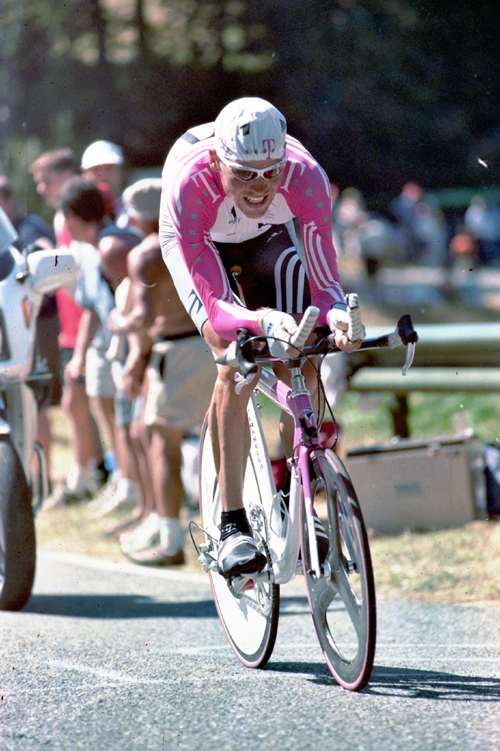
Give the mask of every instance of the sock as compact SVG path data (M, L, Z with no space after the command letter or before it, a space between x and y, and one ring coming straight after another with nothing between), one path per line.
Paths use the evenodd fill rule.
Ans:
M67 489L71 492L77 494L85 493L89 488L91 478L89 470L85 467L72 462L70 467L66 483Z
M138 501L138 493L137 484L133 481L127 478L120 477L117 483L116 490L116 498L118 501L125 500Z
M172 555L183 549L184 543L184 535L181 523L179 518L169 517L165 518L159 518L160 545L164 548L172 549Z
M224 541L229 536L238 532L252 536L253 536L252 531L247 518L245 509L241 508L234 511L222 511L221 516L221 541Z

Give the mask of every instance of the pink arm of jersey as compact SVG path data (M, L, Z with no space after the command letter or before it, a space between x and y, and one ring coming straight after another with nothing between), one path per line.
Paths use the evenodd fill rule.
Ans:
M227 275L217 250L210 238L210 230L216 220L218 208L225 197L216 176L208 166L197 164L196 170L189 168L180 173L180 183L175 190L168 195L167 204L176 237L190 276L197 293L205 308L210 323L216 333L227 341L236 340L238 328L246 328L253 336L262 334L257 322L257 313L235 303Z
M340 282L337 264L337 256L332 237L332 204L330 183L325 172L302 145L292 137L287 137L287 151L291 159L279 191L285 196L293 215L300 218L302 239L308 276L311 292L312 304L318 307L320 311L317 325L328 325L326 315L335 303L344 303L345 295Z
M197 291L205 307L210 323L217 334L227 341L237 340L237 329L245 328L253 335L257 336L263 334L257 323L257 313L233 302L233 295L228 278L217 251L210 240L206 239L204 249L201 254L191 255L189 246L185 253L182 243L181 246L188 268Z

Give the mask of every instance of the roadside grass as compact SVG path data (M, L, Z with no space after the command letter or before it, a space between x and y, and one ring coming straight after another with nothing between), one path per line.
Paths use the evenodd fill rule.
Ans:
M378 593L387 597L405 597L424 601L457 604L487 604L500 608L500 525L494 522L476 521L461 528L420 534L405 533L392 537L378 537L370 541Z

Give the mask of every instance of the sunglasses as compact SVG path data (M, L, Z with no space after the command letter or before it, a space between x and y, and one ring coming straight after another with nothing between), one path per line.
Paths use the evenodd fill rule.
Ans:
M259 169L247 167L228 161L220 155L218 154L218 158L228 167L232 175L241 181L248 182L253 180L260 176L261 176L266 180L271 180L277 178L284 170L287 163L287 157L286 155L278 162L272 166L267 168Z

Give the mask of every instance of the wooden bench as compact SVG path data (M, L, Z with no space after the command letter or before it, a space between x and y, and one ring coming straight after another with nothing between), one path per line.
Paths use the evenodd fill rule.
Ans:
M395 398L392 412L395 434L404 437L409 437L408 418L408 395L412 392L458 392L491 393L500 392L500 323L489 323L467 324L414 324L419 336L413 365L406 376L402 375L401 370L404 359L404 350L400 347L392 350L380 349L356 352L348 357L348 389L361 392L392 392ZM386 333L386 328L367 328L367 337L375 337Z

